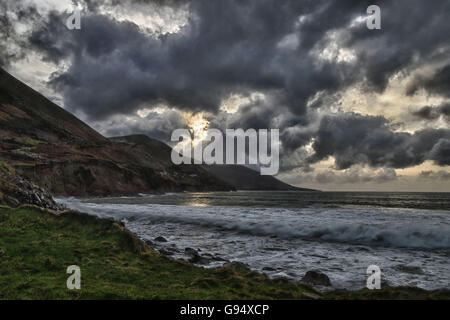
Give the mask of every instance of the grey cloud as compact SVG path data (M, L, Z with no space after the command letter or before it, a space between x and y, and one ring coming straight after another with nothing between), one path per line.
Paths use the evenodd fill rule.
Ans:
M132 119L127 121L124 116L117 116L105 121L98 122L93 124L96 129L106 136L109 137L121 136L133 134L145 134L153 138L169 143L170 141L170 133L174 130L180 128L188 128L185 120L179 112L175 110L166 110L162 113L152 112L142 118L136 115Z
M0 67L7 67L13 62L23 59L26 55L28 46L26 39L22 34L18 32L16 25L19 23L30 25L38 21L41 17L36 8L33 4L25 3L20 0L12 2L0 2Z
M426 55L446 40L445 33L449 26L444 19L447 8L442 0L426 6L417 1L380 2L383 12L383 30L373 32L362 26L348 28L353 19L364 14L371 1L281 1L266 0L256 2L228 1L194 1L190 2L176 1L102 1L101 6L126 6L136 3L176 6L187 3L192 16L188 25L178 34L165 34L156 39L145 34L131 22L119 22L110 17L100 15L97 7L87 1L90 12L83 12L83 30L74 32L66 29L54 12L50 15L46 24L36 29L30 38L33 47L43 53L47 59L57 63L68 58L70 67L66 72L55 75L51 83L64 95L66 106L73 111L81 110L92 119L101 119L117 113L130 114L143 103L164 102L178 108L193 111L207 110L216 113L222 99L232 93L245 93L257 90L265 91L277 96L277 104L289 107L292 113L300 117L306 114L306 102L319 91L334 92L356 82L366 79L375 87L382 91L389 76L408 64L414 54ZM322 42L327 32L345 27L347 35L337 44L354 48L357 59L353 65L322 61L318 64L311 50ZM288 34L298 39L299 47L285 48L278 46ZM408 42L403 39L413 31L417 34ZM403 14L406 6L413 17ZM300 24L300 16L306 17ZM441 32L434 32L437 27Z
M423 179L436 180L444 180L442 181L450 180L450 172L449 172L442 170L437 171L433 171L429 170L431 171L421 171L420 175L419 173L419 178Z
M43 55L43 59L58 64L65 58L67 58L76 48L76 44L72 39L72 35L66 27L64 17L59 12L51 11L46 18L45 23L41 22L38 30L33 30L28 39L30 47L39 50L45 50L45 54Z
M414 115L414 116L420 119L427 120L433 120L437 119L442 116L446 117L445 118L450 120L450 103L446 103L439 106L434 107L430 106L425 106L415 111L410 112Z
M443 166L448 165L450 165L450 136L447 135L447 139L442 138L437 141L434 145L429 153L429 159L434 160L436 164Z
M82 110L93 119L106 118L112 114L133 112L140 104L163 101L177 108L195 111L205 110L216 112L221 100L231 93L244 93L256 90L277 92L280 104L288 106L295 115L305 115L307 100L319 91L334 92L366 76L370 79L385 78L410 60L400 58L415 52L411 46L396 47L393 54L384 61L376 59L387 43L392 46L391 32L378 34L359 33L358 29L349 29L351 44L355 46L361 62L356 65L338 66L333 62L316 63L316 57L310 53L313 46L322 40L327 31L347 27L355 17L364 14L370 1L348 1L342 2L314 1L277 1L268 0L255 2L229 1L225 2L203 1L192 1L189 6L193 17L180 34L167 34L156 39L144 34L133 23L119 22L110 17L84 12L83 17L83 29L78 32L67 31L54 15L49 17L47 25L35 31L30 38L31 45L45 54L46 58L58 62L63 58L71 60L69 70L54 77L52 84L63 93L66 104L71 110ZM278 47L287 34L292 34L299 39L300 45L293 50ZM368 53L369 40L379 41L377 52ZM398 7L385 3L386 11L398 13ZM299 27L295 27L300 16L310 17ZM387 67L387 60L396 62L396 67ZM363 75L378 70L384 75ZM435 10L441 7L434 5Z
M422 88L433 94L441 95L446 97L450 97L450 64L449 64L437 70L433 75L429 77L419 76L412 82L407 90L407 94L412 95L417 92L417 90Z
M381 169L376 171L365 171L360 168L354 168L341 172L337 172L330 170L325 171L315 174L307 174L305 179L309 182L312 182L322 184L348 184L371 183L383 183L395 181L399 179L399 177L396 173L394 169L388 168ZM301 177L305 178L305 176Z
M308 160L312 163L325 159L331 156L335 157L337 169L345 169L357 164L367 164L373 167L384 166L394 168L403 168L418 165L427 160L433 160L440 165L445 165L449 163L449 149L450 129L425 129L414 133L396 132L391 131L385 118L381 117L363 116L352 112L333 116L327 116L322 119L313 147L316 153Z
M419 0L413 1L378 1L382 14L382 29L377 32L363 28L354 28L345 44L358 49L359 55L358 63L366 77L371 88L380 92L384 90L391 75L404 69L408 70L408 64L415 59L425 62L433 57L438 49L442 50L443 45L448 44L448 35L450 31L450 25L447 20L450 13L450 3L446 1L435 1L425 3ZM447 49L446 54L448 59L449 53Z
M425 106L416 111L413 111L412 114L417 117L422 119L431 120L437 119L440 116L436 109L430 106Z
M11 30L12 26L10 21L6 13L7 12L6 3L0 3L0 27L2 31L2 33L0 33L0 66L4 66L8 63L10 58L8 52L7 54L7 50L6 46L10 37Z

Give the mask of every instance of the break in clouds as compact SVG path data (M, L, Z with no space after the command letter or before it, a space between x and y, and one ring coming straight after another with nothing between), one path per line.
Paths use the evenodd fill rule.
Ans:
M450 3L444 0L430 1L327 1L323 0L203 1L146 1L142 0L112 1L77 1L81 11L81 30L67 30L65 21L73 9L71 2L58 1L50 8L47 1L7 1L1 0L0 64L7 69L21 74L30 84L36 80L29 61L39 61L43 66L39 74L45 81L46 95L63 104L65 108L79 116L108 136L142 133L168 142L173 129L192 127L193 120L217 129L236 128L276 128L280 130L281 148L281 178L289 176L289 183L300 185L305 181L314 185L350 183L385 183L403 179L399 171L426 165L414 174L417 179L446 176L450 162L449 106L450 102ZM382 11L382 30L367 30L365 19L367 6L378 4Z

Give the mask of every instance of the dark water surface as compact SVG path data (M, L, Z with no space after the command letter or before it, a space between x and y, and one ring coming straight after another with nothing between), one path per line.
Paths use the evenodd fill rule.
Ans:
M450 193L385 192L317 192L277 191L272 192L264 191L241 191L237 192L210 192L176 193L161 195L154 195L142 197L101 198L97 202L106 203L129 204L152 204L175 205L200 206L229 206L258 207L303 208L313 206L327 207L353 205L354 206L369 206L393 208L408 208L425 209L450 210ZM90 199L89 202L96 202L96 199Z

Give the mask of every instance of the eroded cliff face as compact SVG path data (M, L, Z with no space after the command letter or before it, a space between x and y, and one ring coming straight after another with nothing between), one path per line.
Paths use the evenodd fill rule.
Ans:
M15 171L17 175L46 189L54 195L79 196L132 195L130 194L176 191L204 191L233 190L234 188L200 167L187 165L175 166L170 159L171 148L163 143L142 135L109 139L104 137L68 112L54 104L43 96L0 69L0 160L6 161Z
M28 180L17 175L14 169L5 162L0 162L0 204L12 207L16 207L20 205L27 204L35 205L44 208L58 211L64 209L63 206L56 203L49 192Z
M0 138L0 159L6 160L14 168L18 175L28 179L48 190L54 195L63 196L91 196L130 195L141 193L188 191L206 191L233 190L233 188L207 172L202 167L191 165L175 165L159 152L145 144L124 141L120 142L110 141L100 144L87 146L60 144L56 144L41 140L8 141L6 146ZM146 136L142 139L152 140Z

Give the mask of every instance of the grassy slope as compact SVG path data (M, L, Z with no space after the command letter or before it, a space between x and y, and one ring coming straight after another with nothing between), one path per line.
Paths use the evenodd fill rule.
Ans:
M303 292L313 292L309 287L283 280L270 280L266 276L244 270L239 271L229 268L205 269L170 259L150 249L124 228L120 223L73 212L68 212L58 216L34 207L23 207L19 209L0 208L0 299L193 299L294 299L301 298ZM355 293L340 291L327 294L323 297L332 298L449 298L449 292L427 292L422 290L404 289L385 289L379 292L362 291ZM67 290L66 285L66 267L73 264L81 267L81 290Z
M147 247L118 223L82 214L71 212L58 216L33 208L9 209L1 207L0 215L0 298L7 299L116 299L209 299L278 298L298 298L307 287L282 281L272 281L262 275L246 271L237 271L229 268L205 269L167 258ZM73 264L81 267L82 290L67 290L66 285L66 267Z
M189 191L230 191L234 188L197 166L175 166L170 159L171 148L159 141L143 136L121 137L122 144L106 138L70 113L52 102L5 71L0 68L0 160L6 161L17 170L18 174L31 180L55 195L85 196L134 195L138 193ZM196 174L196 179L189 179L191 174ZM159 153L166 154L164 158L158 157Z

